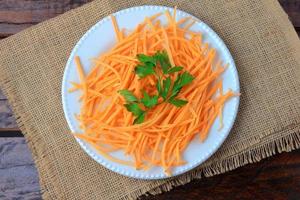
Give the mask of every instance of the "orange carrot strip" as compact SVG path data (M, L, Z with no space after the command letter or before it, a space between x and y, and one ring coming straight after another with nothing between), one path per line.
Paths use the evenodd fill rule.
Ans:
M115 16L111 15L111 18L114 30L115 30L117 40L120 41L122 40L122 35L120 34L122 34L119 30L119 28L117 24Z

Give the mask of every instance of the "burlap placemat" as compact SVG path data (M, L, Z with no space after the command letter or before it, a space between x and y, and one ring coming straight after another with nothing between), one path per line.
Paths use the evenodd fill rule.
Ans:
M184 184L195 178L203 176L210 176L228 171L249 163L258 161L277 152L294 150L300 146L300 47L299 40L288 18L276 0L222 0L214 1L208 0L178 1L102 0L97 0L91 3L33 27L2 41L0 45L0 86L9 99L20 127L25 136L33 155L39 174L43 197L47 199L124 199L135 198L147 192L153 194L169 190L175 186ZM68 57L75 44L84 33L94 24L102 18L121 9L142 4L161 4L169 6L175 6L198 17L211 26L224 40L230 49L236 62L240 78L242 95L239 113L233 130L223 146L212 158L196 169L183 175L168 180L150 181L134 180L114 173L104 168L89 157L79 146L71 135L62 110L61 99L61 85L64 68Z

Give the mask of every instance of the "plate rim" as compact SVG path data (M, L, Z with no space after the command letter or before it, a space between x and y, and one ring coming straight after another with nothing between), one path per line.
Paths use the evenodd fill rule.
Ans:
M100 156L101 160L96 156L94 152L90 151L85 142L75 137L76 140L84 151L85 152L98 163L107 169L114 172L128 177L145 180L156 180L169 178L178 176L194 169L202 164L210 158L222 145L229 135L236 120L239 108L240 102L240 98L241 97L237 96L237 102L233 105L235 105L232 119L228 126L228 130L223 138L219 142L212 151L207 154L205 158L198 162L193 162L193 165L189 164L185 164L189 167L186 167L182 170L175 174L172 174L172 176L168 176L163 173L158 176L151 176L139 175L126 172L127 171L120 170L106 162L100 154L97 155ZM87 37L104 22L110 19L109 15L101 19L100 19L85 32L76 43L76 44L72 49L64 69L62 81L61 91L61 95L64 115L70 130L74 131L68 112L67 113L66 92L67 74L68 68L70 68L72 64L73 58L75 54ZM177 12L179 12L186 16L190 16L198 22L202 24L207 31L210 32L210 36L217 40L216 42L222 46L222 51L225 50L225 54L230 59L229 63L232 63L233 70L236 81L237 92L240 92L240 84L238 72L237 68L232 55L227 46L221 37L208 25L197 17L181 9L177 9ZM160 11L164 11L167 10L172 11L174 8L166 6L156 5L142 5L140 6L136 6L123 9L111 14L112 15L117 16L122 14L128 12L141 9L152 9ZM117 165L121 164L115 163Z

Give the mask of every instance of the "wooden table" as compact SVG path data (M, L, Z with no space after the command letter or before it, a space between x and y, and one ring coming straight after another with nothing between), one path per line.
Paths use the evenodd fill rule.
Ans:
M194 181L184 186L178 187L170 192L152 197L144 197L141 199L255 199L300 199L300 150L289 153L283 153L264 160L259 163L245 166L228 173L212 177ZM6 98L0 91L0 199L41 199L37 172L33 163L30 152L23 137L17 126ZM0 0L0 39L5 38L33 25L48 19L91 1L90 0ZM280 0L280 2L292 21L298 33L300 34L300 0Z

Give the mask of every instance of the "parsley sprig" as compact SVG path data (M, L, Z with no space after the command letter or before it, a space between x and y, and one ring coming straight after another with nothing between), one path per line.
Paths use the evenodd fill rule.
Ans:
M132 92L126 89L120 90L119 93L123 96L126 101L124 105L128 111L132 113L136 117L133 123L135 124L139 124L144 122L147 111L152 108L162 103L168 103L172 104L177 107L181 107L187 104L189 102L183 99L179 99L178 96L183 87L191 83L195 79L191 74L187 72L179 73L183 70L183 66L171 66L170 61L168 55L165 51L157 51L154 55L150 56L142 54L138 54L137 57L140 63L135 67L135 74L141 79L146 77L150 75L154 75L157 79L156 87L157 91L157 95L150 95L145 91L143 91L143 97L140 99L135 96ZM171 78L171 74L175 74L175 81L173 82ZM164 101L159 102L160 97ZM160 69L162 73L158 73Z

